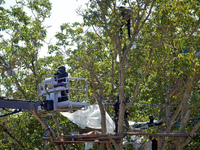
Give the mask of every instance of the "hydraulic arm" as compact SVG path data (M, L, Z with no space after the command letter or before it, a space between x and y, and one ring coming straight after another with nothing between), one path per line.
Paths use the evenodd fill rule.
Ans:
M21 111L28 110L38 110L42 109L46 111L52 111L53 109L53 101L51 100L35 101L26 100L10 99L5 99L4 97L0 97L0 108L4 109L2 110L13 109L11 112L4 114L0 113L0 117L3 117L17 113Z
M2 97L0 97L0 108L7 108L18 109L22 109L26 110L24 109L33 110L37 110L39 105L41 105L43 101L36 101L22 100L10 99L6 99Z
M6 114L2 114L7 111L4 111L0 112L0 117L6 116L26 110L38 110L38 111L46 113L46 111L52 111L61 112L72 111L84 108L86 109L88 104L88 98L87 81L85 78L81 78L65 77L63 82L59 83L57 78L55 81L55 77L52 75L45 75L43 78L43 82L39 85L38 92L38 96L42 96L42 98L46 97L45 100L40 101L24 100L13 99L9 99L2 97L0 97L0 109L1 107L3 111L4 110L12 111ZM63 81L63 78L59 78L62 79Z

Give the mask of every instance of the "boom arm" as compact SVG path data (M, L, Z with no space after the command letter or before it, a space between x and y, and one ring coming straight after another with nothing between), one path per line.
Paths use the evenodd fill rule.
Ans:
M88 103L88 99L87 80L84 78L74 78L70 77L70 78L66 77L64 78L66 82L64 82L58 83L53 75L45 75L43 78L43 83L39 84L38 96L46 96L45 100L41 101L20 100L16 99L7 99L3 97L0 97L0 108L7 109L16 109L16 111L14 111L8 114L18 113L17 112L17 108L19 110L18 111L27 110L38 110L42 112L45 111L53 111L62 112L76 110L81 109L84 107L86 110Z
M5 108L20 109L24 109L33 110L37 110L39 105L40 105L44 102L40 101L36 101L22 100L10 99L6 99L2 97L0 97L0 108Z

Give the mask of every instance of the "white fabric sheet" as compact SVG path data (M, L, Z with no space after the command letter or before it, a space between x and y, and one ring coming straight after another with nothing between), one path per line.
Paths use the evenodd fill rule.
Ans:
M100 129L101 127L101 116L99 106L96 104L95 104L88 106L88 107L85 111L84 109L78 110L77 111L73 113L65 112L61 112L61 114L69 119L76 124L82 128L88 127L91 128L96 129ZM115 128L115 124L111 117L109 116L107 112L106 113L106 124L107 132L109 133L113 133Z

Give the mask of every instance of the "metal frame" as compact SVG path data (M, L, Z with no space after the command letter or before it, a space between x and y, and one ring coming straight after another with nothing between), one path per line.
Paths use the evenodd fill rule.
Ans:
M64 85L60 86L56 86L59 84L56 80L55 82L55 76L51 75L46 75L44 76L43 77L43 81L40 85L44 86L43 87L43 89L38 91L38 95L41 96L46 96L46 100L53 100L53 110L56 111L70 111L77 110L83 108L85 108L86 109L88 105L88 90L87 79L85 78L80 78L70 77L62 78L60 79L65 79L66 82L63 82ZM68 91L68 100L60 102L58 102L58 98L61 97L61 91ZM77 95L81 92L86 92L81 94L83 96L86 98L81 100L77 98ZM82 88L78 87L78 83L81 81L84 81L84 88ZM72 94L75 94L75 99L72 98ZM47 88L50 87L49 89ZM72 84L73 83L75 84Z
M2 97L0 97L0 108L7 108L25 110L30 110L49 111L57 111L61 112L68 111L72 111L84 108L86 109L88 105L88 90L87 79L83 78L80 78L66 77L66 82L64 82L62 86L58 86L58 82L56 81L55 80L55 76L51 75L47 75L43 76L43 82L38 85L43 85L43 89L38 88L38 96L46 96L46 100L36 101L23 100L11 99L6 99ZM68 91L68 100L58 102L58 98L61 97L61 91ZM85 81L83 82L79 85L80 81ZM85 98L83 99L78 99L80 98Z
M42 102L43 101L35 101L21 100L9 99L5 99L2 97L0 97L0 108L10 108L17 109L15 108L20 109L35 110L37 110L40 104L41 106Z

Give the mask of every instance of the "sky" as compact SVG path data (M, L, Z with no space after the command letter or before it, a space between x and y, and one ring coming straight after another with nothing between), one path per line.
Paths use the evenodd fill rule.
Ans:
M54 39L51 38L55 35L55 33L59 31L59 28L61 24L65 23L82 22L84 22L83 21L82 17L77 14L76 11L79 7L86 8L85 4L90 0L50 0L50 1L52 4L52 14L50 18L48 19L46 19L45 24L48 25L52 25L52 27L47 30L47 40L51 40L51 42L54 42ZM44 52L41 51L41 55L45 54L47 49L46 47Z
M55 38L52 37L59 31L59 29L60 25L64 23L83 22L83 21L82 17L77 14L76 11L79 7L86 8L85 4L90 0L50 0L50 1L52 4L51 17L46 19L44 23L47 26L51 26L51 27L47 29L47 37L45 41L48 43L48 42L55 43ZM47 54L48 49L48 45L46 44L41 48L40 53L39 52L40 57L46 56ZM5 7L8 8L13 5L15 4L15 0L5 0L6 4L3 6L7 6Z

